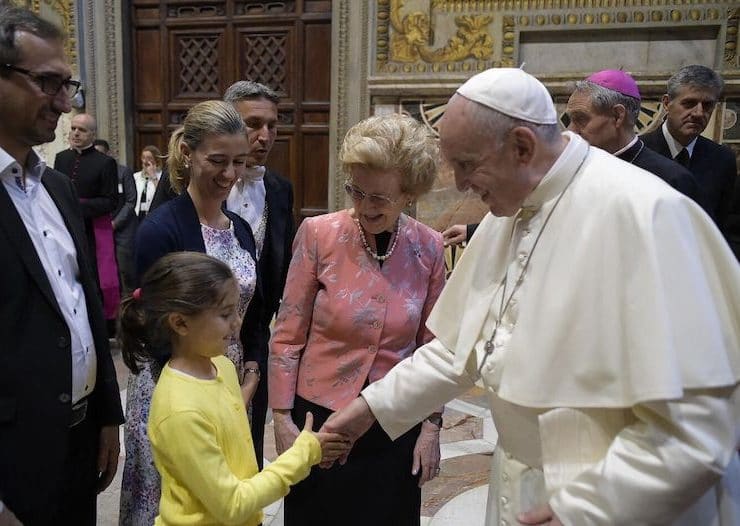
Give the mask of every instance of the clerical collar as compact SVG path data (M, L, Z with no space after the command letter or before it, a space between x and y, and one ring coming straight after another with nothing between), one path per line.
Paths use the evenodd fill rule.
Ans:
M627 145L620 149L614 152L613 155L618 156L628 151L638 142L639 138L635 135L633 138Z
M91 152L94 148L94 144L92 142L90 145L84 148L80 149L79 149L72 147L70 148L74 151L79 155L83 155Z
M680 153L684 146L679 143L670 133L667 125L667 121L664 121L661 128L664 137L666 141L673 159ZM693 155L693 150L696 144L698 137L693 140L685 147L690 157Z
M645 147L644 143L639 137L635 137L628 147L619 151L620 152L613 154L622 160L627 162L633 165L637 158L642 152Z
M585 140L573 132L565 131L562 135L569 141L563 151L553 164L534 190L529 194L522 204L522 208L526 210L538 210L543 204L559 195L569 183L573 175L582 163L589 150L589 145Z

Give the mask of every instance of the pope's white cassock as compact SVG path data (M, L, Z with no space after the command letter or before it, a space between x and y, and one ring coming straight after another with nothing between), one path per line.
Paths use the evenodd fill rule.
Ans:
M547 502L565 525L740 525L740 466L736 449L738 444L740 357L740 268L718 230L700 207L652 175L591 146L567 131L568 146L514 217L486 216L471 240L427 323L437 337L361 393L386 432L394 439L448 400L477 384L486 388L499 439L493 462L486 524L517 524L516 514ZM490 354L484 349L500 318Z

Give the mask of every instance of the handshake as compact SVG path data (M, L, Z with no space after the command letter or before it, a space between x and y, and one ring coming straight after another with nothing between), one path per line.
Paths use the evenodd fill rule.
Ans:
M310 412L306 414L305 424L303 430L312 432L321 445L322 455L320 467L328 469L338 460L341 465L345 463L353 445L372 425L375 419L363 397L358 397L345 408L331 415L317 433L313 431L313 416ZM299 433L297 426L293 423L289 410L274 410L274 422L277 454L281 454L292 445Z

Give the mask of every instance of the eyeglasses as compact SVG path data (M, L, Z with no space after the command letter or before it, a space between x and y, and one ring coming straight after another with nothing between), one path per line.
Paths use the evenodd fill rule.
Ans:
M63 88L68 98L73 98L78 92L81 86L81 82L70 78L64 78L58 75L50 74L36 74L29 70L9 64L2 64L0 67L28 76L34 83L38 85L42 92L51 96L56 96Z
M392 199L388 196L377 194L367 194L354 186L348 182L343 185L347 194L353 201L363 201L366 197L371 204L379 207L392 205L396 203L399 199Z

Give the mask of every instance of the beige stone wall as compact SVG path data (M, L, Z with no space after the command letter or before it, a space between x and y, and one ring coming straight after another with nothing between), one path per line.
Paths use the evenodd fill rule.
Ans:
M467 0L377 0L366 2L339 0L334 3L335 21L334 61L344 67L336 68L333 80L336 117L333 143L335 151L348 127L367 115L390 111L407 112L433 127L444 111L444 103L458 85L477 72L492 67L523 67L547 84L561 112L573 82L597 70L622 67L636 78L644 98L639 128L646 130L662 121L659 100L669 76L684 64L700 63L721 71L726 81L726 103L720 105L705 134L740 149L740 126L736 115L740 108L740 65L737 54L740 7L735 0ZM440 229L455 223L476 220L485 212L475 199L456 192L449 170L443 168L433 192L419 201L413 211L423 222ZM338 209L345 205L340 176L333 171L330 175L330 206Z

